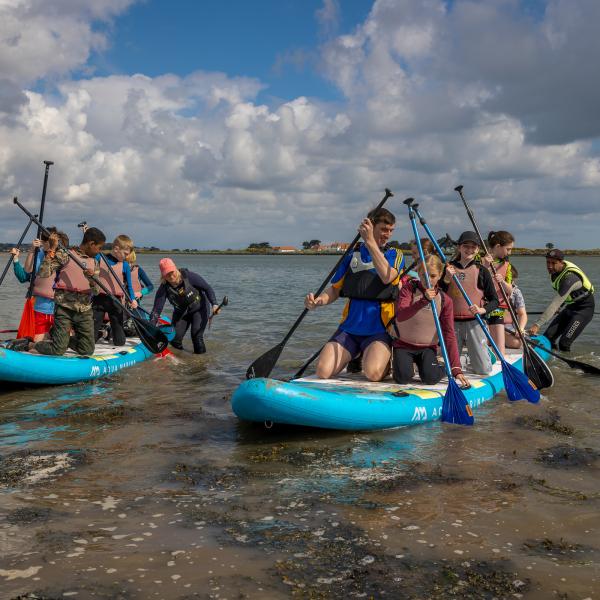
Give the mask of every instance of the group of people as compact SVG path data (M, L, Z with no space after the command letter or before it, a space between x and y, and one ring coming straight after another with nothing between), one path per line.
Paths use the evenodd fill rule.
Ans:
M388 374L391 364L393 379L402 385L414 379L415 364L422 383L431 385L439 382L446 371L438 359L439 338L432 312L434 303L453 375L464 388L470 386L460 356L464 346L470 372L486 376L492 371L493 355L480 322L482 318L502 355L506 348L519 348L528 319L522 293L516 284L517 270L509 260L514 244L514 237L507 231L490 231L485 251L476 232L466 231L460 235L455 255L447 262L437 255L430 239L419 239L425 258L424 262L419 259L417 241L411 246L416 271L408 271L402 251L387 244L395 227L395 217L388 209L380 208L369 213L358 228L362 241L342 260L327 289L317 296L309 293L305 298L305 307L310 310L333 303L341 296L347 298L339 327L322 350L317 367L317 376L326 379L334 377L345 368L352 372L361 369L370 381L380 381ZM594 288L587 276L578 266L565 259L562 251L554 249L546 254L546 267L557 296L527 333L534 336L550 321L544 333L555 347L566 352L591 320L594 312ZM460 282L470 301L465 300L455 280ZM513 322L512 311L518 321Z
M184 336L190 327L194 353L201 354L206 352L203 336L210 317L219 312L213 288L200 276L184 268L178 269L171 258L162 258L159 263L161 278L152 310L146 312L141 305L143 297L153 291L154 286L148 275L138 264L132 239L126 235L118 235L112 243L110 253L102 254L106 239L102 231L84 223L82 241L78 246L69 247L68 235L50 226L34 241L23 266L20 262L20 250L16 247L11 250L15 275L20 282L29 284L29 293L33 302L33 334L21 337L7 344L9 349L47 355L63 355L69 347L78 354L86 356L94 353L96 343L110 340L114 346L124 346L128 335L135 335L135 328L128 327L127 315L157 323L167 300L174 306L171 322L176 334L170 343L181 350Z

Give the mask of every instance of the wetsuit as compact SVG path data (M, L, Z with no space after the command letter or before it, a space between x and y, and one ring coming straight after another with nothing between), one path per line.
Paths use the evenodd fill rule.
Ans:
M165 282L160 285L156 293L151 319L153 323L157 321L167 300L174 306L172 321L175 331L175 336L171 343L175 348L182 349L182 341L187 331L191 326L191 337L195 354L202 354L206 352L203 336L211 311L211 307L217 304L214 289L199 275L186 269L180 269L182 280L178 286L174 287Z
M552 285L558 294L535 324L539 327L552 318L552 319L544 334L551 342L554 348L558 347L562 351L570 351L571 345L593 318L595 306L593 287L583 272L575 265L565 261L565 269L559 273L555 273L551 277ZM565 304L564 308L560 310L561 304ZM555 316L556 310L560 311Z

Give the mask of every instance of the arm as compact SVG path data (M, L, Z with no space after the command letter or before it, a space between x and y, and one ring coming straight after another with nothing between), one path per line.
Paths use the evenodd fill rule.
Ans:
M164 283L159 286L156 294L153 306L151 313L151 322L156 323L160 317L165 304L167 298L166 293L166 285L168 285Z
M324 306L335 302L339 298L341 290L341 284L338 288L337 284L334 284L321 293L318 297L315 298L313 293L309 293L305 298L304 305L307 310L312 310L320 306Z
M199 274L189 271L188 275L190 283L197 289L207 295L209 301L212 306L216 306L217 304L216 297L213 289Z
M129 298L133 301L135 301L135 293L133 289L131 278L131 269L129 264L127 261L123 261L123 272L125 277Z
M533 326L538 330L535 333L547 322L554 316L566 299L572 292L582 288L584 283L575 275L576 281L572 281L568 288L564 289L561 281L560 289L546 309Z
M138 266L138 276L140 281L143 285L141 292L142 296L144 296L150 293L154 290L154 286L152 282L147 274L142 268Z
M462 373L460 358L454 327L453 305L452 300L448 295L443 296L443 305L440 317L440 322L442 333L450 362L451 370L454 377Z
M14 273L17 279L21 283L25 283L30 280L30 273L26 272L25 270L18 260L18 258L13 259L13 267Z
M359 227L359 231L370 254L376 271L378 275L384 284L390 284L398 277L399 271L396 265L392 265L380 249L373 235L373 223L368 219L364 219Z

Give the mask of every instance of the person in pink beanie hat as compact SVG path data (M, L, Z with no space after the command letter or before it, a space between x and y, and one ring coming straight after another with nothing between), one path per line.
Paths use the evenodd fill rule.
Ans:
M172 347L183 349L182 341L187 331L191 326L191 337L195 354L202 354L206 352L203 335L211 314L216 315L219 309L213 288L198 274L184 268L178 269L174 262L171 258L165 257L158 262L161 274L161 283L157 291L151 315L151 322L156 323L167 300L173 305L174 309L172 323L175 330L175 336L171 342Z

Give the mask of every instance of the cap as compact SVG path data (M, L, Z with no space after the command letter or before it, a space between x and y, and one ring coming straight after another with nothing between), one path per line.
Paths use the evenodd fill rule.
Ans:
M560 261L564 261L564 254L561 250L557 249L553 249L548 252L547 251L546 258L548 259L552 259Z
M470 242L479 245L480 241L476 233L472 231L464 231L460 236L458 240L458 244L468 243Z
M159 266L162 278L163 277L172 272L178 270L175 264L171 258L164 258L159 261Z

